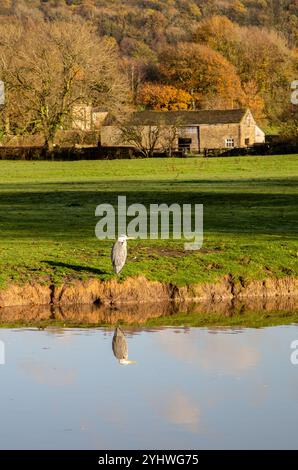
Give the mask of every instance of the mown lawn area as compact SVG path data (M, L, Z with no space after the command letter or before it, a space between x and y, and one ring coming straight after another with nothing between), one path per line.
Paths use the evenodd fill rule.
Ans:
M0 286L5 286L10 282L21 283L29 280L50 283L58 283L76 278L85 279L92 277L108 279L114 276L110 262L110 252L112 241L99 241L95 236L94 229L96 224L95 207L102 202L115 204L119 195L126 195L128 204L136 202L148 205L152 203L204 203L204 242L202 250L194 252L185 252L183 240L138 240L129 242L129 257L121 278L143 274L149 279L155 279L180 284L214 281L228 274L245 279L262 279L268 277L295 276L298 271L297 222L298 218L298 155L265 157L243 157L204 159L200 158L65 162L44 162L0 161Z

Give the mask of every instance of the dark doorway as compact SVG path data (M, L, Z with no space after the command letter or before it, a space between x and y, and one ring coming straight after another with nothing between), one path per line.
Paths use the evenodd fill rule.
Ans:
M178 141L178 150L183 152L187 152L190 151L191 147L192 139L190 138L179 138Z

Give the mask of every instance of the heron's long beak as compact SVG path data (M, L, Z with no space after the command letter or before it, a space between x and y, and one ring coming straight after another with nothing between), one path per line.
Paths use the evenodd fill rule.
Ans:
M119 361L121 365L125 365L134 364L138 363L136 361L132 361L123 359L119 359L121 360Z

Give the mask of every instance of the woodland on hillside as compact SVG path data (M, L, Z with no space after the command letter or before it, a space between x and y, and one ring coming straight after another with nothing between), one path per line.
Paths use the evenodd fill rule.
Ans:
M8 121L15 132L35 132L42 127L51 139L51 132L63 125L74 102L84 99L120 113L120 106L143 109L167 110L250 107L261 124L283 127L285 122L289 133L297 133L297 108L290 103L291 82L298 78L298 0L64 0L0 0L0 78L7 82L6 126ZM35 63L40 64L39 75L35 69ZM61 77L54 87L54 76ZM35 83L34 97L30 82ZM20 123L20 110L23 117Z

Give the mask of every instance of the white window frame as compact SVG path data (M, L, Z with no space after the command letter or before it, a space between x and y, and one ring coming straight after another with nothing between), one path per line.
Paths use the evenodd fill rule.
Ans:
M228 137L230 138L226 138L225 141L225 148L233 148L235 147L235 143L234 138Z

